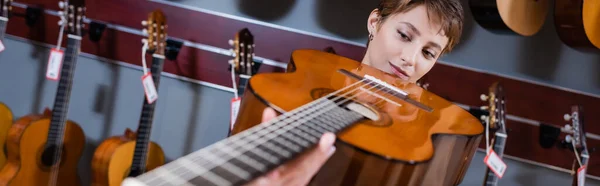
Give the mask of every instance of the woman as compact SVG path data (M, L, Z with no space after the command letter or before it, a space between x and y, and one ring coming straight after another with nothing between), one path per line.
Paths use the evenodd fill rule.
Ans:
M369 32L369 41L362 63L372 66L378 69L395 75L399 78L414 83L429 72L441 55L450 52L460 39L463 25L463 10L459 0L382 0L378 8L373 10L367 20L367 28ZM307 152L295 159L277 168L266 175L256 179L249 185L306 185L312 177L335 151L333 144L336 136L330 132L322 136L318 147ZM274 110L268 108L263 111L263 121L273 118L277 115Z

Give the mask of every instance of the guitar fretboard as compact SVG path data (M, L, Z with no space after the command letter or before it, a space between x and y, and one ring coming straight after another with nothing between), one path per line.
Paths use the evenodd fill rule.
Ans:
M54 105L52 110L51 123L50 127L46 146L54 145L61 146L62 144L65 123L68 112L70 96L74 71L78 56L81 39L81 37L79 36L68 34L67 48L64 54L64 58L62 66L60 73L60 78L54 101Z
M504 133L496 133L496 135L494 139L493 149L496 154L501 158L503 157L503 153L505 146L506 138L506 134ZM498 181L498 177L496 176L494 172L487 168L486 173L485 184L483 185L490 186L496 186Z
M336 133L342 130L363 118L363 116L353 111L340 107L330 100L319 100L278 117L272 121L264 123L190 154L146 173L134 179L149 185L238 185L252 180L310 148L314 146L325 132L332 132Z
M244 92L247 85L247 83L249 79L248 78L250 77L246 77L240 76L238 85L237 89L239 97L240 96L242 96Z
M140 118L140 122L137 131L137 135L135 149L129 177L130 176L137 176L145 172L146 163L149 141L150 143L150 136L152 128L154 113L155 109L156 101L151 104L148 103L144 96L143 102L143 106ZM157 90L158 91L161 73L163 68L164 56L155 54L154 53L150 71Z

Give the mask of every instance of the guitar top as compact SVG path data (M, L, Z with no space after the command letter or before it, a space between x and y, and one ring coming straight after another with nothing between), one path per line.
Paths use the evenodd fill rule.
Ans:
M583 18L584 26L586 34L590 40L591 42L595 47L600 49L600 1L596 0L586 0L584 1L583 12Z
M548 0L469 0L469 5L476 22L483 27L497 33L504 33L509 32L518 34L524 36L531 36L539 32L544 24L549 9L548 4Z

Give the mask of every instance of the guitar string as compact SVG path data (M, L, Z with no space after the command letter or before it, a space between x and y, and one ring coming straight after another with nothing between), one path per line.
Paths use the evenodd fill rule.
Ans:
M274 128L278 129L277 125L273 125L271 126L267 126L270 127L265 130L261 130L265 133L270 133L269 131L265 132L266 130L270 130ZM197 163L195 164L201 167L205 167L206 166L205 164L207 163L199 164ZM310 110L318 108L323 105L321 104L322 105L318 105L315 107ZM230 158L223 160L225 161L229 160L231 158L236 158L234 157L230 157ZM324 112L329 110L321 110L321 112ZM264 138L260 138L261 140L265 140L266 139ZM254 146L250 147L246 146L246 148L251 148ZM211 159L207 159L207 160L212 162ZM239 153L241 154L247 152L246 150L245 152ZM194 177L197 175L193 175L192 173L192 177ZM246 145L244 144L236 144L239 145ZM181 182L186 182L186 180L184 180ZM236 152L238 152L233 149L232 150ZM271 138L267 139L266 140L271 140L269 139ZM291 126L293 125L289 125L287 126ZM184 179L188 179L190 178L186 178ZM226 152L224 151L223 151L221 152ZM181 165L186 165L184 164L183 164ZM258 145L260 145L259 143ZM259 153L258 155L260 155ZM184 158L183 160L185 160ZM225 163L227 163L226 161ZM196 173L198 173L197 171ZM188 177L187 175L186 177Z
M352 99L353 98L359 95L357 94L350 98L343 101L344 102L345 102ZM329 110L321 110L320 112L322 113L327 111ZM314 117L318 116L317 114L313 114ZM344 96L347 94L351 93L351 92L347 92ZM298 125L301 123L298 123L300 122L296 123ZM364 86L360 86L363 87L367 85L362 85ZM362 93L358 93L361 94L365 92L360 92ZM271 138L267 139L266 140L270 140ZM371 89L375 87L371 87L370 89ZM323 105L320 105L316 107L318 107ZM262 140L264 140L266 139L262 138ZM244 153L249 151L246 151L242 153ZM357 90L361 90L359 89L354 89ZM271 125L274 126L278 126L276 125ZM294 128L292 127L287 127L290 128ZM385 100L381 100L379 101L383 101ZM263 133L267 133L269 132L265 132ZM247 148L251 148L253 147L249 147ZM331 105L330 105L328 106L333 106ZM288 126L293 126L291 125L290 125ZM279 127L276 128L279 129ZM266 129L271 129L269 128L268 128ZM351 91L353 92L355 91ZM377 102L376 104L378 104ZM299 117L298 115L297 117ZM272 126L271 128L273 128ZM278 137L277 135L276 137ZM240 145L239 143L238 145ZM258 145L260 145L259 143ZM202 164L201 166L203 166Z
M261 129L265 127L273 126L278 126L277 123L276 122L286 119L292 114L294 114L298 111L303 111L307 108L315 105L321 101L325 100L328 96L325 96L314 101L310 103L297 108L289 112L284 113L280 116L251 128L243 132L238 135L235 135L220 141L205 148L192 153L184 157L191 157L201 153L205 151L208 151L220 144L228 143L231 141L238 140L244 137L246 137ZM157 172L155 170L165 169L169 169L169 167L173 166L177 166L176 164L181 158L168 164L147 173ZM332 95L343 91L353 86L358 84L366 79L362 80L354 83L335 92L328 95ZM143 178L149 176L152 174L147 174L142 176L141 174L140 179L145 179ZM152 181L154 177L148 179ZM272 122L276 124L272 125Z

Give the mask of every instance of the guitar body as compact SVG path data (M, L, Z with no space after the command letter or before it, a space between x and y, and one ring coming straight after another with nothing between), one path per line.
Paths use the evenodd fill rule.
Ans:
M8 152L8 161L6 165L0 173L0 185L28 186L47 185L51 179L50 166L44 166L42 162L42 157L50 126L50 116L48 112L42 115L30 115L22 118L18 121L10 128L7 142ZM72 121L67 121L64 136L64 143L60 168L56 185L68 185L77 186L81 185L77 170L77 166L85 144L85 136L80 126Z
M421 88L415 84L402 82L393 76L352 60L325 52L313 50L297 50L292 55L291 63L288 67L287 73L257 74L251 78L248 87L248 94L242 101L238 117L232 133L237 134L260 123L263 108L271 107L280 113L287 112L349 85L352 79L337 70L345 69L360 76L368 74L388 82L394 82L394 86L409 93L410 98L434 108L432 112L427 111L395 97L385 96L391 100L396 100L401 106L388 102L370 102L368 97L364 101L380 118L376 120L362 120L337 134L336 151L333 155L313 178L311 185L456 185L460 183L480 142L483 131L483 127L480 121L461 108Z
M600 48L600 8L600 2L593 0L555 0L555 12L554 16L556 29L561 40L568 46L582 50L588 50L592 49L595 50Z
M524 36L531 36L538 32L543 27L548 10L548 0L469 0L469 5L474 18L479 25L495 33L504 34L518 34Z
M6 104L0 103L0 149L5 149L6 143L7 134L9 129L13 123L13 116L12 111L5 105ZM0 152L0 167L4 166L6 162L7 158L7 156L3 150L1 154Z
M93 172L92 181L92 186L120 186L124 178L128 176L135 150L135 135L131 130L127 129L124 135L111 137L102 142L95 151L92 163L92 168ZM151 170L165 163L165 156L161 147L153 141L149 143L146 165L146 170Z

